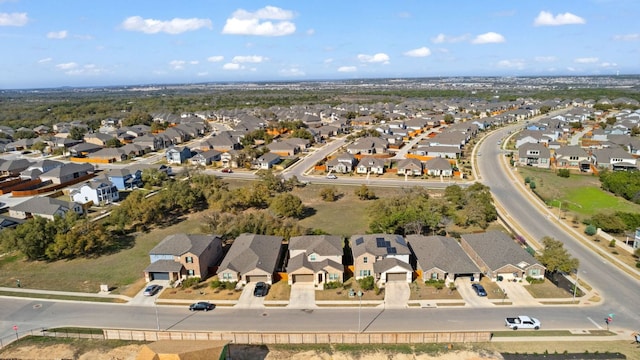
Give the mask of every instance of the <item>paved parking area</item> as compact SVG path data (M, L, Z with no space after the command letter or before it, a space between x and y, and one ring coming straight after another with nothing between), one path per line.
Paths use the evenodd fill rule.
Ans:
M497 283L503 290L507 295L506 301L510 301L514 306L535 306L540 305L539 301L532 296L524 287L527 282L515 282L503 281Z
M236 305L233 307L238 308L244 308L259 309L264 308L264 297L257 297L253 295L256 283L254 282L250 282L245 285Z
M140 290L128 303L128 305L143 306L153 306L159 295L161 292L166 290L169 286L169 281L163 280L155 280L146 284L145 287ZM163 288L153 296L144 296L144 292L145 288L150 285L159 285Z
M317 307L315 300L315 289L313 283L294 283L291 287L290 297L289 301L288 308L301 309L312 309Z
M475 308L488 307L493 306L490 300L485 296L478 296L471 286L472 284L470 277L458 277L455 281L456 288L460 295L461 295L467 306Z
M408 282L402 281L390 281L385 284L385 308L407 308L407 304L409 300L410 296L410 287Z

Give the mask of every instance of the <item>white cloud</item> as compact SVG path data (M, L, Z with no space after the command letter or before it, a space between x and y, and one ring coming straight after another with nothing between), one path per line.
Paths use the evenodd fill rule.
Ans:
M206 76L210 73L206 72L198 72L196 75L200 77Z
M408 51L403 54L410 57L426 57L431 55L431 51L429 48L425 47L421 47L419 48L413 49Z
M537 62L540 62L544 63L549 62L553 62L557 60L558 59L554 56L537 56L533 59Z
M283 36L293 34L296 29L295 23L287 20L293 19L294 15L292 11L286 10L272 6L267 6L252 13L240 8L234 12L231 17L227 19L224 27L222 31L223 34L242 35L271 36ZM278 20L274 22L268 20Z
M223 65L223 69L226 70L239 70L243 68L245 68L244 67L237 63L226 63Z
M50 57L46 58L45 58L38 60L38 63L47 63L52 61L53 59Z
M191 19L175 18L168 21L164 21L153 19L144 19L139 16L133 16L124 20L121 25L125 30L132 31L137 31L149 34L155 34L161 32L172 34L179 34L184 32L197 30L201 28L212 28L212 23L210 19L189 18Z
M315 34L315 29L311 29L313 28L309 29L306 32L307 35L311 36Z
M596 57L592 57L588 58L578 58L574 59L574 62L577 63L585 64L592 63L596 63L600 60Z
M346 73L351 72L355 72L357 71L357 67L353 66L342 66L337 69L338 72L344 72Z
M216 56L211 56L207 58L207 61L210 62L220 62L224 60L224 56L220 56L218 55Z
M70 70L78 67L78 64L74 62L68 62L70 63L65 63L57 64L56 67L57 69L62 70Z
M261 56L254 55L250 56L236 56L230 61L233 63L261 63L268 60L268 58Z
M334 59L332 58L328 58L324 60L323 61L324 64L329 64L333 63Z
M50 39L63 39L67 37L68 35L68 31L66 30L62 30L60 31L47 33L46 37Z
M200 64L199 63L199 61L197 60L193 60L189 62L189 64L194 65Z
M469 35L453 36L449 36L441 33L431 39L432 42L437 44L444 43L455 43L465 41L469 38Z
M602 67L607 68L616 67L618 66L617 63L608 62L604 62L599 65Z
M640 40L640 33L632 33L634 34L629 34L617 35L613 36L613 40L618 41L636 41Z
M172 60L174 61L170 61L169 64L174 70L180 70L184 69L184 65L186 64L186 61L182 60Z
M298 68L294 67L287 69L281 69L279 72L281 75L291 77L298 77L307 75L305 73L305 72Z
M502 60L497 63L497 66L503 68L511 68L520 69L520 70L525 68L525 61L521 59L512 59L510 60Z
M369 63L378 63L389 64L390 59L388 55L384 53L376 53L378 54L371 55L363 54L359 54L357 57L359 61Z
M541 11L534 21L534 26L559 26L563 25L584 24L586 23L586 20L578 16L568 12L560 14L554 16L551 12Z
M502 43L506 41L504 37L501 34L493 32L487 32L487 33L476 36L472 41L473 44L479 44L498 43Z
M29 20L27 14L27 13L0 13L0 26L22 26L26 25Z
M70 75L86 75L93 76L102 74L106 71L94 64L86 64L81 67L75 67L65 72L65 74Z

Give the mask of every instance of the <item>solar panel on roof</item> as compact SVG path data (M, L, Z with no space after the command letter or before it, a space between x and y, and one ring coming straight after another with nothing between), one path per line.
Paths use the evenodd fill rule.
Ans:
M376 243L377 247L387 247L386 244L385 240L386 239L378 237L380 238L376 238Z
M395 254L397 253L397 249L394 247L388 247L387 249L387 253L390 254Z
M402 244L400 245L406 246L406 243L404 238L402 237L398 237L396 238L397 243Z
M356 245L360 245L365 241L361 238L357 238L359 239L356 239Z

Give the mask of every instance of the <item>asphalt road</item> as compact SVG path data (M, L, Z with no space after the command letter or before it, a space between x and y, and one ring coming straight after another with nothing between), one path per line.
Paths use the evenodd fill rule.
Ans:
M550 213L541 213L521 191L517 190L518 185L509 176L505 176L504 171L501 166L500 156L504 156L497 146L498 140L506 134L509 128L498 131L488 136L478 148L478 152L483 154L476 159L482 183L489 186L494 197L504 208L509 217L518 224L537 241L546 236L552 237L563 242L569 253L580 260L579 273L580 278L585 280L603 295L604 300L602 304L593 309L598 312L595 318L599 323L603 323L603 319L609 314L615 314L614 321L617 325L637 330L640 325L640 311L638 311L638 299L640 299L640 282L607 261L587 248L573 236L567 233L559 227L555 216ZM576 310L566 310L571 313Z

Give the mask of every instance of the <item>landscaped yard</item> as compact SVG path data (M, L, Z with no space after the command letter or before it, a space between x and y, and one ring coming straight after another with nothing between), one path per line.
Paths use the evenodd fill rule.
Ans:
M426 285L424 281L416 280L410 284L410 300L458 300L462 298L457 290L453 290L453 291L446 287L439 289L435 287L430 285Z
M357 296L350 297L349 295L350 289L353 289L356 294L362 290L357 281L356 282L353 277L344 282L343 286L337 289L321 290L315 292L316 296L316 301L345 301L349 300L357 302L361 299ZM362 300L384 300L384 291L380 291L377 295L375 290L371 290L363 292Z
M533 297L538 299L551 298L571 298L573 294L570 294L566 291L556 286L545 278L543 283L535 284L530 284L523 286Z

